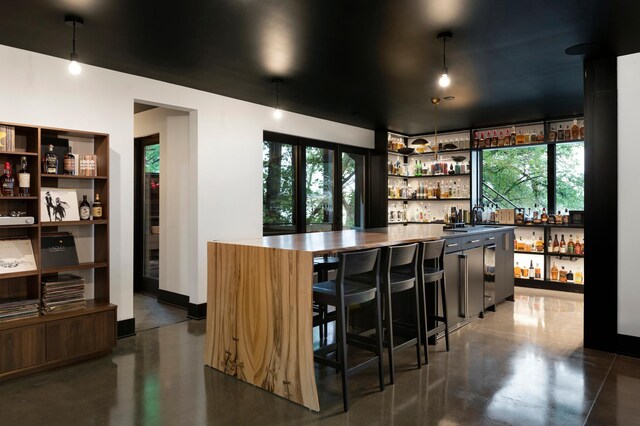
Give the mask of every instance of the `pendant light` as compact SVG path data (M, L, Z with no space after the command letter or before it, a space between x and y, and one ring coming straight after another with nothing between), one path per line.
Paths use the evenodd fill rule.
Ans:
M272 83L276 85L276 104L275 108L273 112L273 117L278 120L282 118L283 113L279 106L279 84L283 82L282 81L281 79L276 78L272 80Z
M76 52L76 28L81 28L83 25L83 19L79 17L75 16L65 16L65 24L73 28L72 51L70 55L70 62L68 68L69 72L74 75L80 74L82 70L80 65L78 61L78 56Z
M439 145L438 144L438 106L440 102L440 98L432 98L431 101L435 108L434 132L434 140L435 138L434 146L430 148L434 153L434 160L438 160Z
M437 35L437 39L443 38L443 63L442 72L441 76L439 80L439 85L444 88L448 87L451 81L448 73L448 69L446 65L446 42L447 38L452 38L452 32L442 32Z

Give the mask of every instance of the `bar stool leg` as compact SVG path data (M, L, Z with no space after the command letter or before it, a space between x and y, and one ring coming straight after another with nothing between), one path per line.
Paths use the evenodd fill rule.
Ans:
M386 333L388 334L388 356L389 362L390 384L394 384L394 371L395 367L394 360L394 353L393 324L392 306L390 286L384 283L384 292L383 296L384 306L383 314L385 322Z
M419 286L417 279L414 288L414 312L417 343L416 341L417 363L419 370L422 364L421 359L421 334L420 319Z
M426 299L427 287L426 289L427 283L423 282L421 286L422 298L422 313L425 329L425 333L424 337L425 337L423 344L425 354L425 364L429 364L428 353L428 339L427 335L428 329L428 322L427 324L428 319Z
M385 385L384 381L383 360L383 338L382 315L382 295L380 290L380 286L377 287L375 301L376 319L375 324L376 328L377 346L379 382L380 390L384 390Z
M449 351L449 331L448 324L446 295L445 286L445 279L444 277L440 280L441 290L441 296L443 311L443 315L445 326L445 337L446 351Z
M342 300L338 300L338 306L336 306L337 314L337 334L338 350L337 355L339 359L339 365L342 383L343 403L345 412L349 410L348 392L347 373L347 345L346 330L344 316L344 305Z

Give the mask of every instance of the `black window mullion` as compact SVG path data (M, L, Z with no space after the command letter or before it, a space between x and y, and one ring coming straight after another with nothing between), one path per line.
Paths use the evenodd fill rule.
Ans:
M342 177L342 149L337 145L333 151L334 159L333 197L333 230L343 230L342 215L342 184L343 186Z
M296 233L306 233L306 154L305 150L306 146L301 143L295 145L296 157L296 184L295 182L296 190Z
M556 204L556 144L548 144L547 148L547 207L550 213L555 212L557 207Z

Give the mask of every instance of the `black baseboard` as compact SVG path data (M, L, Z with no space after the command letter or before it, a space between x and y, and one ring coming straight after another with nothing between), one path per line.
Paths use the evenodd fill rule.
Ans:
M157 295L157 299L159 302L175 306L186 310L189 309L189 296L184 295L166 290L158 289Z
M618 349L618 353L625 355L636 357L640 358L640 337L619 334L617 335Z
M126 337L135 336L135 318L129 318L131 319L122 320L117 322L117 338L120 339Z
M188 318L193 319L200 320L206 318L207 304L205 303L199 304L189 303L188 306Z

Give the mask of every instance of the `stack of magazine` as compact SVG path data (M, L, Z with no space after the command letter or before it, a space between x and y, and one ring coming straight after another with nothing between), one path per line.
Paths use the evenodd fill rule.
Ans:
M19 300L11 300L3 301L0 305L0 322L29 318L39 316L39 301L36 299L21 299Z
M86 308L86 301L84 297L84 278L69 274L61 274L56 276L47 276L42 278L42 314L50 314L75 310Z

